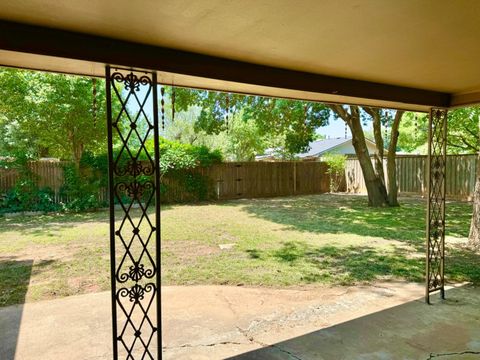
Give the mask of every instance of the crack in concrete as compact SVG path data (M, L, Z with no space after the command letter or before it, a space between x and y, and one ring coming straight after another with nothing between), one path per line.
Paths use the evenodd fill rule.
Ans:
M302 360L301 358L294 354L289 351L286 350L278 346L273 344L274 345L269 345L281 351L282 352L287 354L297 360Z
M206 344L184 344L177 346L166 346L162 347L162 350L169 350L185 348L206 347L211 347L219 345L244 345L248 344L243 342L227 341L220 341L222 342L218 342Z
M263 346L265 345L260 342L255 340L253 336L249 336L248 331L249 333L249 330L243 329L238 326L236 326L237 330L251 343L255 342L255 343L259 345Z
M425 360L428 360L440 357L452 356L459 355L476 354L480 354L480 351L472 351L468 350L466 351L458 352L444 353L440 353L434 354L436 353L430 353L430 356Z
M255 339L253 336L248 335L248 330L243 329L237 326L236 325L237 330L251 343L254 343L263 347L263 348L268 347L272 347L288 355L296 360L302 360L302 359L293 353L287 350L286 350L275 344L267 344Z
M238 320L238 315L235 309L234 310L234 305L232 303L227 297L227 296L220 292L218 294L226 303L229 309Z

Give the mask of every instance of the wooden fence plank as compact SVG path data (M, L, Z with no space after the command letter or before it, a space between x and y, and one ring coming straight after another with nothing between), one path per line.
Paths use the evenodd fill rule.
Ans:
M446 167L446 192L448 197L452 199L465 200L471 200L475 184L476 159L476 155L448 155ZM400 194L417 194L422 196L426 196L426 155L400 155L396 157L397 179ZM347 193L366 193L366 189L359 161L355 158L349 158L346 162L345 175ZM386 159L383 164L386 165Z

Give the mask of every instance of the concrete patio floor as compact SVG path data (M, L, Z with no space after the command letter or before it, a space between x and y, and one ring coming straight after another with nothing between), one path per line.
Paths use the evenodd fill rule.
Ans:
M163 359L236 359L241 360L262 359L292 359L296 360L333 359L433 359L438 357L457 359L480 359L480 289L469 286L457 287L447 291L447 299L444 303L435 299L435 305L428 306L423 303L423 285L389 281L374 286L305 288L284 290L222 286L167 287L162 289L164 305L163 312ZM110 293L97 293L3 308L0 309L0 360L111 359Z

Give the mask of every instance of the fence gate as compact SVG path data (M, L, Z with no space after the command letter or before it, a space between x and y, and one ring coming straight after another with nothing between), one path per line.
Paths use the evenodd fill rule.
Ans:
M430 294L436 291L440 291L442 299L445 297L444 282L445 235L445 205L446 183L446 152L447 120L447 109L431 109L429 119L428 146L428 154L427 161L428 175L427 190L428 194L427 209L427 242L426 247L427 251L426 262L426 302L430 303Z
M113 335L113 359L161 359L160 274L160 199L159 184L158 103L156 74L154 73L106 66L106 85L108 129L109 175L110 227L112 313Z

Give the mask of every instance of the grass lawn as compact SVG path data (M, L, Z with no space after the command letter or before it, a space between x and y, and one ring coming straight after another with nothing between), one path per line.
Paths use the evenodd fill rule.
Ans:
M310 284L326 284L341 285L390 279L404 279L410 281L423 281L424 270L425 200L401 199L402 206L398 208L372 209L366 206L366 197L324 194L320 195L267 199L242 200L211 204L165 206L162 211L162 275L164 284L226 284L282 287ZM0 306L109 289L108 212L79 214L65 214L31 217L0 218ZM446 272L448 281L470 281L480 284L480 254L464 249L471 213L471 205L466 203L447 203L447 249ZM228 244L226 250L219 247Z

